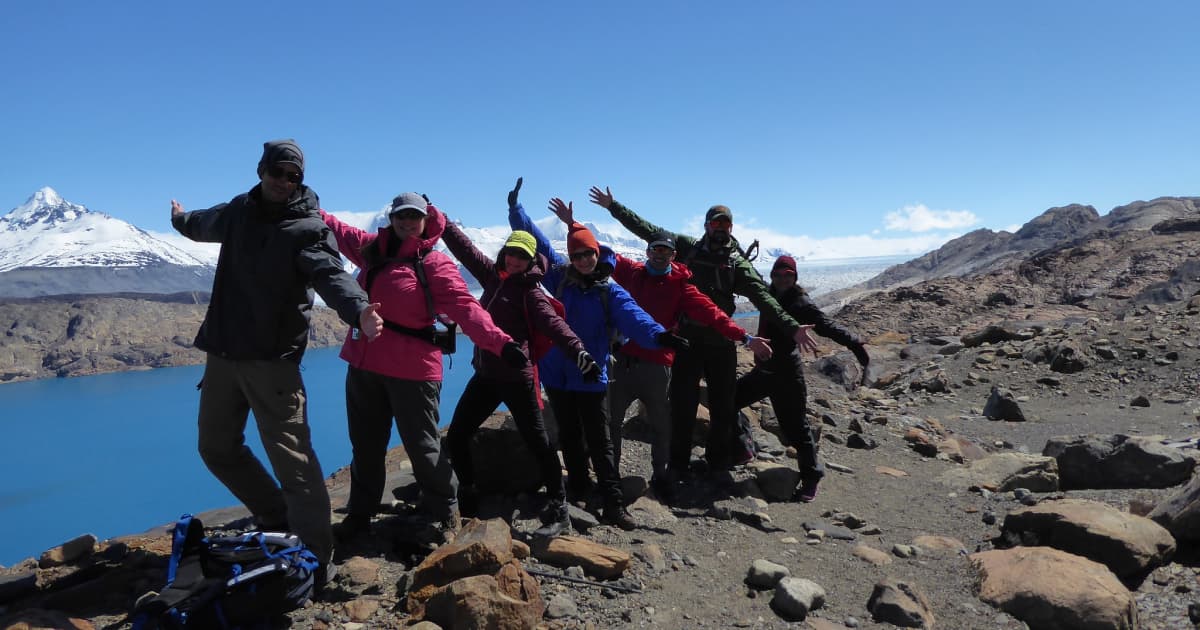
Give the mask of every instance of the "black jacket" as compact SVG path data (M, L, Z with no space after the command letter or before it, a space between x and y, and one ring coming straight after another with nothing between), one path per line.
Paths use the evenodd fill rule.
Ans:
M231 359L288 359L299 362L306 348L314 286L324 300L348 325L357 326L360 313L368 306L367 296L343 267L333 234L319 217L317 194L302 185L290 201L282 204L265 204L261 199L259 185L247 193L239 195L227 203L171 218L174 229L193 241L221 243L210 304L193 344L199 349Z
M861 338L830 319L810 298L807 293L796 286L780 293L772 284L769 288L771 294L794 320L802 324L810 324L814 326L812 332L828 338L850 349L863 365L866 354ZM773 353L772 358L760 364L767 369L787 369L800 362L791 328L767 311L760 313L758 336L769 338Z

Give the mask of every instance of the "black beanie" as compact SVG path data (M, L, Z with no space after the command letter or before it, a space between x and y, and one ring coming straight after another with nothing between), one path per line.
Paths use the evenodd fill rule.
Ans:
M302 175L304 171L304 158L302 150L293 139L280 139L265 142L263 153L258 166L260 170L266 167L281 163L290 163L297 167Z

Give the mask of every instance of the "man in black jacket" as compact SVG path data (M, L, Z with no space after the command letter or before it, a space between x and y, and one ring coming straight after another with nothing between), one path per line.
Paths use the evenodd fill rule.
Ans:
M806 385L802 369L801 350L796 346L788 325L768 311L760 312L759 335L768 338L775 353L768 359L757 361L753 370L739 379L736 388L735 405L740 409L769 395L776 416L789 444L796 448L801 481L792 498L807 503L815 499L819 482L824 474L824 468L817 458L817 446L806 415ZM861 338L832 321L821 311L797 283L797 267L791 256L780 256L773 266L769 291L791 318L802 324L814 326L812 331L849 348L861 365L865 383L870 359Z
M221 243L210 303L193 345L208 353L201 387L198 432L199 451L208 469L252 512L264 529L293 531L311 548L321 562L316 581L320 587L333 575L330 566L333 550L329 497L320 465L311 443L304 386L298 366L306 347L314 287L343 320L373 339L382 330L382 320L352 277L344 271L334 237L319 216L317 194L303 184L304 156L298 145L291 140L267 141L257 171L261 183L230 201L205 210L187 212L175 199L171 203L171 225L193 241ZM248 412L252 410L278 484L243 441Z

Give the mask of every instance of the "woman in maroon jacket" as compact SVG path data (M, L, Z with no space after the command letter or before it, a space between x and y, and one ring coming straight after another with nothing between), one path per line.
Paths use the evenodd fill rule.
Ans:
M517 370L487 353L477 353L473 361L476 372L467 385L454 412L447 438L452 463L459 480L460 510L469 515L477 496L475 474L470 455L470 438L502 401L511 413L520 433L537 458L547 492L547 505L540 517L545 526L539 534L556 535L569 527L561 467L556 451L550 444L540 410L541 403L532 365ZM481 302L496 324L514 339L528 356L532 328L549 338L575 360L594 363L581 342L561 317L557 315L547 296L538 285L547 266L546 258L536 254L536 242L531 234L514 231L499 252L495 262L479 251L455 224L448 222L443 237L446 246L484 288Z
M340 355L349 364L346 380L346 407L353 454L348 515L334 530L343 542L368 532L383 495L386 475L385 458L393 417L421 489L424 511L443 528L458 529L457 493L453 470L441 448L438 426L443 352L427 337L415 336L431 330L435 313L448 315L486 354L524 366L527 361L511 337L496 326L468 290L452 259L433 249L442 234L445 219L417 193L404 193L392 200L388 225L373 234L345 224L323 211L322 218L335 235L341 252L361 269L358 280L385 321L384 332L370 344L356 329L349 332ZM416 265L422 266L425 288Z

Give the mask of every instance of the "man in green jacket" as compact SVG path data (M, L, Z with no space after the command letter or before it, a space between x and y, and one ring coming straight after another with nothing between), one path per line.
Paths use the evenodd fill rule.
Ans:
M684 318L680 321L679 334L690 340L690 347L677 352L670 384L672 439L669 469L675 479L687 477L690 461L692 430L699 401L699 381L704 377L708 387L708 404L711 420L705 455L710 470L722 470L754 458L752 445L744 445L737 432L736 383L736 348L734 343L713 329ZM732 213L727 206L715 205L708 210L705 220L705 234L699 239L673 233L676 245L676 260L687 266L692 273L691 282L730 316L735 310L734 294L746 297L763 313L769 313L791 331L798 347L815 351L815 343L807 332L812 326L797 323L770 294L766 283L745 257L732 233ZM668 231L645 220L614 199L609 189L591 187L589 200L606 209L628 229L642 239L649 239L655 234Z

